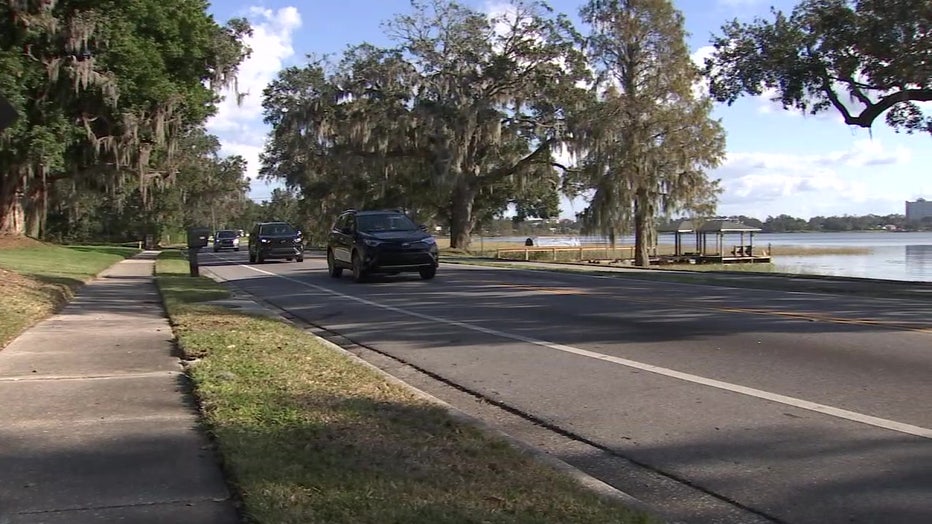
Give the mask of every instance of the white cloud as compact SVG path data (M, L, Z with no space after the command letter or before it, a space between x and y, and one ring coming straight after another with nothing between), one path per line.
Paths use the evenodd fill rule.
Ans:
M690 56L691 59L696 66L701 69L705 69L705 60L710 57L711 57L715 50L714 46L702 46L695 50ZM704 74L693 86L693 95L697 98L705 97L709 96L709 82L706 76Z
M261 120L262 110L262 92L282 68L286 60L294 55L292 36L302 23L298 8L290 6L275 10L256 6L249 8L247 15L253 28L253 34L245 41L252 51L251 56L241 64L237 77L239 92L244 95L238 105L236 94L231 90L224 92L225 98L218 108L218 112L207 124L208 129L220 138L224 153L242 155L247 161L247 175L255 181L259 167L259 155L262 150L267 130Z
M903 201L928 194L932 185L919 187L918 194L911 184L883 183L888 171L892 178L913 160L913 152L905 147L886 147L884 142L877 140L857 140L848 149L815 155L803 155L788 153L730 152L723 166L708 175L721 180L724 191L720 198L718 213L724 215L745 215L763 219L783 213L807 219L815 215L874 214L902 213ZM572 218L588 205L590 194L572 199L561 197L561 218ZM554 157L570 166L576 161L565 151L561 151Z
M886 148L881 141L858 140L848 150L816 155L802 155L775 153L729 153L725 164L710 175L715 178L720 178L724 187L719 212L723 214L743 214L760 218L784 213L805 218L817 215L850 214L880 212L901 207L904 196L892 183L887 190L878 191L876 186L867 182L888 168L909 163L913 154L906 147Z

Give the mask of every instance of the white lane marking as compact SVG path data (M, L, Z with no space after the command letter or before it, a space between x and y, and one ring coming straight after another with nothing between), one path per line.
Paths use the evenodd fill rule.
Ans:
M894 421L792 397L695 375L645 363L586 350L572 346L550 342L488 328L464 322L437 317L371 301L363 298L345 294L327 288L244 264L237 264L260 273L279 278L335 296L367 305L434 322L458 327L490 335L527 343L563 352L600 360L681 380L770 401L906 434L932 439L932 429Z

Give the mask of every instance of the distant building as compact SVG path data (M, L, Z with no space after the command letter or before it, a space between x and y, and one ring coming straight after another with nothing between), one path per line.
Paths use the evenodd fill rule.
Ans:
M912 202L906 201L905 206L905 214L907 222L918 222L928 217L932 217L932 201L927 201L920 197L916 202Z

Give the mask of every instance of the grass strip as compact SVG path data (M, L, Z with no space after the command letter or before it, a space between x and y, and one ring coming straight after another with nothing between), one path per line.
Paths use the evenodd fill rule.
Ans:
M0 303L0 349L27 328L54 313L70 299L77 288L111 265L140 251L136 248L113 246L61 246L24 239L18 239L15 243L7 240L0 244L0 295L3 299Z
M181 350L200 359L189 369L207 426L217 444L232 484L242 496L248 520L269 523L480 523L621 523L650 522L647 517L593 494L569 478L529 458L505 442L454 420L443 410L336 351L318 343L315 338L280 320L243 314L204 302L224 295L224 289L210 279L186 277L187 266L178 253L164 253L157 263L157 276Z

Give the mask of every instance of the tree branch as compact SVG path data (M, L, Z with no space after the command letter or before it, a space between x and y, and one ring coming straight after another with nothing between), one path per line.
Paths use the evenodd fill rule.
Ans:
M869 89L871 88L855 82L853 78L849 77L843 80L847 82L852 89L851 94L867 107L874 103L863 93L862 89Z
M840 100L836 92L832 89L831 80L827 74L823 73L823 90L833 106L842 114L846 123L850 125L854 125L852 122L853 118L849 110Z
M522 168L532 164L553 145L556 139L550 138L541 143L535 150L517 162L513 165L505 167L501 167L485 175L478 177L481 182L497 181L513 174Z
M854 94L866 107L855 117L840 100L837 93L831 88L831 79L827 74L823 74L823 90L831 103L842 115L846 124L866 128L870 128L877 117L898 103L907 102L917 102L932 101L932 89L903 89L887 95L874 103L856 88Z
M932 101L932 89L904 89L888 95L880 99L877 103L869 105L866 109L862 111L858 117L851 122L845 121L851 125L856 125L869 128L874 120L889 108L901 102L919 102Z
M568 167L561 163L553 161L551 161L550 164L553 167L555 167L563 171L564 173L569 172L580 172L580 168L574 168Z

